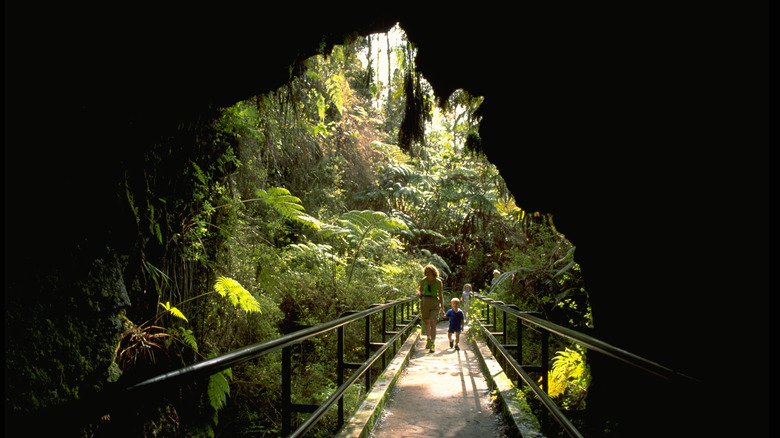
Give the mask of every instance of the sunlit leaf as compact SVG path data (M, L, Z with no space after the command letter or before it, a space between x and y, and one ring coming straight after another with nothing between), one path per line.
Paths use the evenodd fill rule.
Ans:
M187 318L184 315L178 308L174 307L171 306L169 301L165 303L160 303L161 306L173 316L184 320L188 322Z
M254 296L236 281L230 278L221 276L217 278L214 288L220 295L227 298L231 304L247 312L261 312L260 304Z

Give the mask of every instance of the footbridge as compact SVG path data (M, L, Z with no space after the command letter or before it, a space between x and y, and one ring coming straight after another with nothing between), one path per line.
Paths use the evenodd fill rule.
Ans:
M426 349L419 317L419 299L408 297L373 305L362 311L348 311L333 321L301 328L278 338L252 345L126 386L108 389L95 398L85 399L61 408L63 416L73 423L88 424L100 418L129 418L142 421L141 411L148 410L150 401L169 399L181 386L204 380L221 371L281 350L280 424L266 426L285 437L332 436L341 437L501 437L587 436L582 429L582 412L571 411L557 405L549 395L550 337L554 336L582 346L588 351L619 361L663 381L697 384L695 379L577 331L546 321L540 315L473 293L472 305L457 349L448 342L446 321L439 322L434 350ZM305 373L294 371L306 366L299 352L306 340L323 336L333 337L337 387L323 403L307 404L293 399L292 378L305 378ZM345 395L356 386L365 395L356 407L345 406ZM538 357L538 363L524 363L523 357ZM536 348L536 354L528 355L528 348ZM330 433L323 430L326 417Z

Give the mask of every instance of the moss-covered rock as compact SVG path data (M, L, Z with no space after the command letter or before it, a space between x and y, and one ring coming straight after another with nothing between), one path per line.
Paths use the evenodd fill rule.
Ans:
M6 291L5 334L6 382L6 423L14 424L14 420L34 418L36 412L78 399L83 396L100 391L109 377L109 371L122 327L119 314L130 302L122 276L122 262L108 249L103 257L82 265L78 264L76 255L57 269L39 269L44 273L34 278L20 278L11 280Z

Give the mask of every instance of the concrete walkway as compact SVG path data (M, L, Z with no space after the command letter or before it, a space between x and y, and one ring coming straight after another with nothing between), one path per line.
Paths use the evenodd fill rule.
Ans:
M481 373L479 360L465 339L466 330L461 334L460 351L449 348L447 336L448 321L442 321L437 326L437 333L434 354L424 348L426 340L424 332L416 341L407 367L403 370L399 380L391 391L382 413L371 432L372 438L437 437L506 437L508 429L494 403L488 383Z

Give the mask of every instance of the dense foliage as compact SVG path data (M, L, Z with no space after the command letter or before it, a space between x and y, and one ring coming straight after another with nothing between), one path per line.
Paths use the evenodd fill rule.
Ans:
M423 77L414 70L414 45L376 35L356 40L305 61L287 84L275 92L246 99L228 108L216 109L212 117L185 124L147 152L140 167L124 176L125 201L138 232L136 247L122 263L131 306L118 314L124 329L115 349L112 379L127 383L338 317L344 312L414 293L425 263L438 266L448 296L458 296L466 282L476 290L542 313L554 322L578 328L590 327L589 305L572 244L556 231L551 218L520 209L495 168L479 151L477 109L482 99L460 91L446 98L433 96ZM232 368L186 390L180 399L163 403L149 414L139 433L173 436L278 436L280 428L280 357L274 354ZM308 342L294 353L306 379L293 379L294 400L301 403L322 402L336 386L333 352L325 339ZM112 418L84 429L85 434L111 433ZM314 433L331 437L334 420L327 418ZM353 409L362 390L358 387L348 396L347 409ZM385 72L373 68L380 58L389 60ZM362 355L360 345L350 345L349 354ZM493 280L493 269L504 272Z

